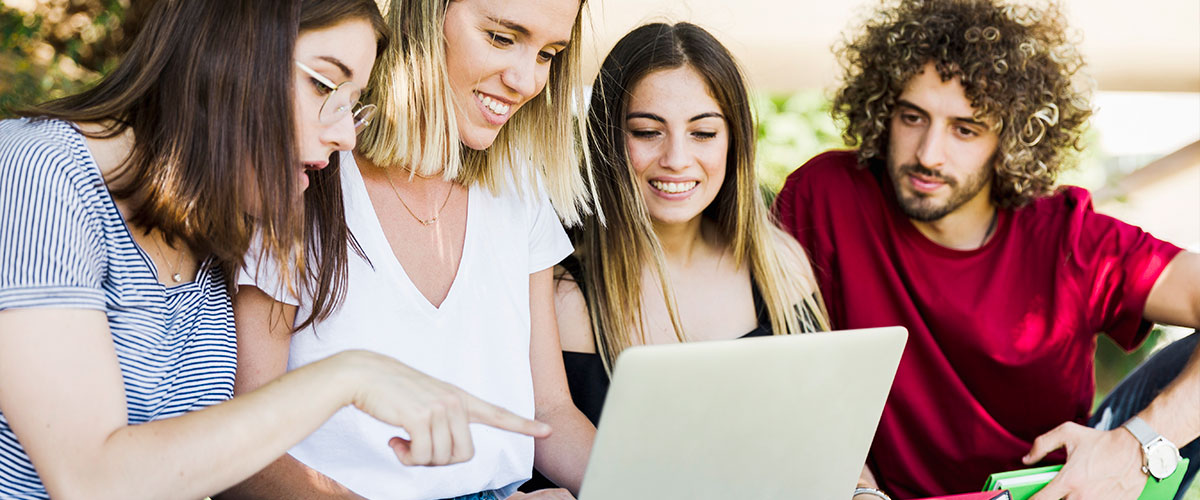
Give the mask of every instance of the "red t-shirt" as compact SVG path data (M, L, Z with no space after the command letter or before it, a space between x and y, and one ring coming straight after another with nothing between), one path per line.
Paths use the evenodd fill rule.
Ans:
M1093 402L1095 333L1104 331L1127 350L1142 343L1151 325L1141 318L1145 301L1159 274L1180 249L1132 226L1093 211L1087 190L1070 187L1016 210L1000 210L994 235L981 249L964 251L945 248L925 238L900 211L883 168L857 168L854 151L838 151L821 154L790 175L774 206L782 224L808 251L835 328L842 329L903 325L910 335L868 459L883 489L903 499L979 490L988 474L1025 467L1019 462L1037 436L1066 421L1085 422Z

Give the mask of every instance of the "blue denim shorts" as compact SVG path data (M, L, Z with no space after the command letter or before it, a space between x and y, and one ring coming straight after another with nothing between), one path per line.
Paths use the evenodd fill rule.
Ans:
M496 490L490 490L456 497L448 500L504 500L498 496Z

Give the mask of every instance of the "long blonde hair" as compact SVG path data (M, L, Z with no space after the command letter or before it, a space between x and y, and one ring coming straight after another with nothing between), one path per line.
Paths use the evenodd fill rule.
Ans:
M546 88L514 114L500 132L492 146L479 152L461 145L447 72L443 29L448 2L457 0L379 0L395 40L376 64L371 78L373 89L367 100L379 107L379 116L360 135L359 150L370 161L382 166L405 166L418 175L439 174L468 186L480 184L496 193L507 184L523 195L542 185L563 222L575 225L589 209L591 177L589 168L577 169L579 149L586 148L586 138L572 118L572 110L583 110L580 48L582 11L575 19L568 48L554 56Z
M703 216L712 220L732 250L737 265L746 265L762 296L775 334L791 334L829 329L813 273L803 248L773 222L756 179L754 168L755 129L742 73L731 54L705 30L689 23L670 25L657 23L640 26L620 40L605 59L595 82L587 122L590 150L597 178L597 210L603 210L606 220L587 216L577 238L583 274L580 278L598 351L608 370L620 352L646 337L642 327L642 278L645 265L652 270L660 286L677 339L686 340L666 273L664 256L625 149L624 120L630 89L651 72L687 66L696 70L706 81L729 125L730 141L726 178L714 202L705 209Z

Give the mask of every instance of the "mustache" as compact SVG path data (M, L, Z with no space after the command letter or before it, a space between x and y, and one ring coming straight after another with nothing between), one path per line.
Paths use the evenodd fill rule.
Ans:
M901 175L915 174L920 176L939 180L954 188L957 184L957 180L951 177L944 175L938 171L933 170L916 163L908 163L900 166L899 171Z

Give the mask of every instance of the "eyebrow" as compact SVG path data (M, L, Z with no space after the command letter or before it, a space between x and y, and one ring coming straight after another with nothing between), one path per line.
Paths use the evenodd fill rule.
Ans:
M489 21L502 26L522 36L527 37L532 33L524 26L513 21L500 18L488 15L490 16L486 16ZM560 40L547 44L551 46L556 46L565 47L570 43L566 40Z
M991 127L988 124L973 117L953 117L951 120L958 123L986 128ZM898 99L897 104L902 107L908 108L928 117L929 113L919 106L909 101L902 99Z
M349 67L336 57L330 56L317 56L318 59L322 60L334 65L342 72L344 77L348 80L354 80L353 71Z
M638 118L644 118L660 122L665 124L666 120L660 116L651 113L641 112L631 112L626 115L626 120ZM707 118L717 118L724 119L724 117L721 113L715 112L705 112L692 117L687 121L692 122Z

